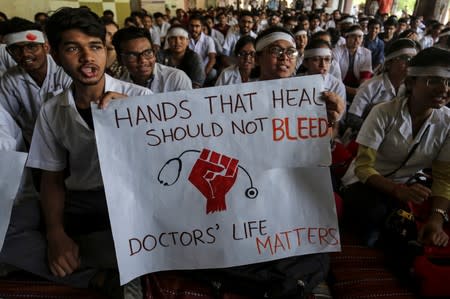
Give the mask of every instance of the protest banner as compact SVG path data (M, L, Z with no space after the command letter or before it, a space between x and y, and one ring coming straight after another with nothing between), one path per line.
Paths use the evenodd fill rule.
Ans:
M12 209L14 201L22 179L27 154L22 152L0 150L0 155L0 251L3 246L4 240L9 223Z
M283 258L296 255L340 250L340 240L328 166L331 161L329 132L325 104L320 98L323 82L322 76L309 76L159 94L112 101L106 110L92 109L101 169L106 193L121 280L123 284L137 276L161 270L227 267Z

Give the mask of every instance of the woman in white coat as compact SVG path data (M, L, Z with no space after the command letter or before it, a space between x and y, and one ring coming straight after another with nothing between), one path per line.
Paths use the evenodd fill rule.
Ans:
M254 69L255 65L255 59L256 55L255 46L255 39L249 36L242 36L237 42L235 48L235 55L238 59L237 64L234 64L224 69L219 76L216 81L215 85L217 86L233 84L242 83L252 81L253 74L252 73Z
M403 83L407 73L407 69L409 62L417 53L420 47L416 42L405 38L393 42L391 46L385 50L385 60L382 73L363 83L359 88L348 111L346 122L353 130L358 131L372 107L380 103L388 101L404 92L404 87Z
M344 35L346 39L346 45L337 46L333 51L333 57L339 64L341 72L341 77L346 87L347 97L347 101L353 99L358 87L365 81L371 78L372 74L371 51L361 46L363 41L363 36L364 34L359 25L353 25L348 29Z
M390 211L410 203L419 204L429 200L431 208L428 221L419 233L419 241L439 246L445 246L450 238L443 230L443 223L448 221L448 211L450 207L450 126L450 109L444 106L449 103L450 52L432 47L418 53L411 61L405 81L406 94L395 98L391 101L378 105L372 109L362 126L356 141L359 145L357 157L342 180L347 187L344 196L346 212L352 220L352 225L361 229L363 239L369 245L374 245ZM416 182L407 183L417 171L431 167L433 179L431 187Z

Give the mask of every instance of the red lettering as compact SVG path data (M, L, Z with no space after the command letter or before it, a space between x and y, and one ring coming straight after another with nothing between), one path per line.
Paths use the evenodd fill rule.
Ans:
M284 252L285 250L285 248L283 243L279 235L277 234L275 235L275 239L274 252L276 253L278 248L281 248Z
M336 235L337 231L337 229L335 228L329 228L328 231L329 236L331 236L331 238L336 242L334 243L328 243L331 245L338 245L339 243L339 241Z
M257 249L259 254L261 255L262 253L260 246L261 245L263 249L267 249L267 246L270 250L271 255L273 255L274 254L271 242L270 236L268 236L265 241L266 242L262 242L258 237L255 238L256 242Z
M317 230L317 228L308 228L308 242L311 244L316 244L316 243L312 241L312 237L313 238L317 236L313 234L313 231Z
M283 121L282 119L274 118L273 120L272 118L273 136L273 140L275 141L279 141L283 139L285 134L284 135L283 125ZM281 135L280 136L276 133L279 132L280 132ZM280 123L281 121L281 125Z

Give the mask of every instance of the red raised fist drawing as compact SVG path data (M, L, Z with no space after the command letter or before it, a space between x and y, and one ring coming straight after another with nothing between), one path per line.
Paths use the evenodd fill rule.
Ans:
M207 149L203 149L198 159L192 169L188 179L204 196L207 200L206 209L206 214L226 210L226 205L225 196L234 184L238 173L238 160Z

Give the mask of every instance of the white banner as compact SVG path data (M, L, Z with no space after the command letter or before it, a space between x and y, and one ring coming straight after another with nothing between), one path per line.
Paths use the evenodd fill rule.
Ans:
M310 76L160 94L113 101L106 110L93 109L94 122L100 161L122 283L146 273L164 270L227 267L283 258L296 255L340 250L338 227L328 166L331 162L329 130L324 102L319 98L323 80L321 76Z
M9 225L12 208L21 181L27 155L26 153L13 151L2 151L0 153L0 251L2 247L7 229Z

